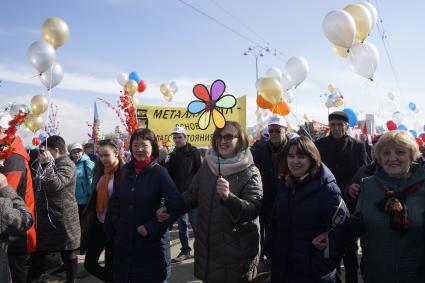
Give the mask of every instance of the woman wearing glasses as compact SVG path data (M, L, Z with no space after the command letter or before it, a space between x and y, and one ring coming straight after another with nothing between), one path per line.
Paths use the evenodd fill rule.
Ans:
M266 235L265 250L267 256L271 261L271 283L306 283L335 282L336 268L339 264L343 251L343 246L346 224L345 220L348 213L346 206L341 198L341 194L334 177L328 168L321 163L319 151L311 140L306 137L298 137L289 141L284 153L281 176L282 180L276 199L269 227ZM328 241L331 247L326 249Z
M159 155L159 147L154 133L149 129L138 129L130 138L130 148L132 160L121 169L119 189L114 191L108 205L107 218L107 231L116 230L113 245L113 282L139 282L160 283L166 280L167 272L170 262L170 254L169 237L167 229L184 211L184 203L166 169L158 164L156 160ZM155 211L165 204L171 216L168 220L161 222L157 221Z
M194 249L195 253L195 277L209 283L226 283L249 282L255 277L259 254L259 233L258 216L260 211L262 196L262 187L260 174L253 162L246 133L242 129L240 125L236 122L227 121L225 127L221 129L217 128L212 136L212 148L206 154L205 161L195 176L190 187L183 195L188 210L198 207L198 224L195 239Z
M119 155L119 147L113 140L101 140L98 146L98 160L94 168L92 194L87 207L83 213L82 222L82 235L81 252L86 253L84 264L86 270L104 282L112 282L112 241L107 240L104 230L104 224L109 200L113 192L118 190L119 182L120 168L124 165ZM105 267L99 266L99 257L103 250L105 250Z

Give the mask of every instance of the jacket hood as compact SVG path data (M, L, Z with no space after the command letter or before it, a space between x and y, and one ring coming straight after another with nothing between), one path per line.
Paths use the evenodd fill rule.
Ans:
M321 163L320 174L320 181L321 185L325 185L333 182L336 183L336 180L330 169L323 163Z
M30 157L27 152L23 145L21 138L17 136L12 143L13 150L13 154L14 153L21 155L28 163L30 161Z
M88 155L84 153L78 160L77 163L83 162L91 159L90 158Z

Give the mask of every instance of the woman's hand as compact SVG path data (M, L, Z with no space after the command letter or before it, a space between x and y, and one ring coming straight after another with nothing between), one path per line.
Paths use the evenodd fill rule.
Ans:
M324 233L322 233L317 236L312 240L312 244L318 249L320 250L324 250L328 245L328 233L326 232Z
M164 206L160 208L156 211L156 217L158 222L162 222L168 219L170 216L167 212L167 208Z
M143 226L145 225L140 225L142 226L137 227L137 231L140 235L144 237L148 235L148 233L145 227Z
M216 188L217 192L222 200L227 200L227 199L229 196L230 191L229 188L229 182L221 176L217 179L217 181Z

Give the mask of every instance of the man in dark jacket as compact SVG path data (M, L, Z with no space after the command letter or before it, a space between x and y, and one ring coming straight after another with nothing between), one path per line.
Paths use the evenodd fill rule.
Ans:
M269 138L267 141L256 144L250 148L252 153L255 165L259 169L261 176L263 188L263 200L259 219L260 221L261 246L263 247L265 233L265 229L269 222L278 188L278 175L279 169L283 160L283 153L288 140L286 134L287 124L282 116L274 115L268 121L268 130ZM261 260L264 252L262 247L261 256Z
M34 210L34 196L31 173L28 164L30 159L19 137L15 137L12 143L12 154L5 160L0 160L0 172L6 176L9 186L13 188L18 195L23 199L34 220L35 219ZM26 283L27 270L26 263L30 253L35 252L36 242L36 234L35 227L33 224L29 230L15 234L10 237L10 241L8 251L9 262L12 279L14 283ZM0 139L4 131L8 129L8 122L13 118L8 115L3 115L0 119Z
M320 153L322 161L332 172L336 179L338 187L342 190L348 186L359 168L367 163L368 159L364 143L358 141L347 135L348 123L348 116L345 112L339 111L335 111L329 115L329 122L330 134L326 137L320 139L316 141L316 145ZM357 272L358 268L357 257L357 242L350 242L344 257L345 273L346 283L357 283ZM344 191L343 196L347 195ZM345 199L346 202L351 201Z
M175 144L175 148L171 154L169 159L166 165L171 177L176 185L179 192L182 193L186 191L190 185L194 176L201 165L201 153L197 148L188 143L185 128L177 126L172 132L173 140ZM194 209L183 215L178 219L179 237L181 245L181 251L177 257L172 262L180 262L189 258L190 256L191 249L189 245L189 240L188 225L190 221L193 230L195 231L196 227L197 209Z

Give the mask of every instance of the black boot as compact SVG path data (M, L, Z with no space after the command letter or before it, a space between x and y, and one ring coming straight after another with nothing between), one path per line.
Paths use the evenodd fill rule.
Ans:
M76 283L77 281L76 279L77 275L78 259L76 258L72 258L74 259L70 259L65 262L66 279L66 283Z

